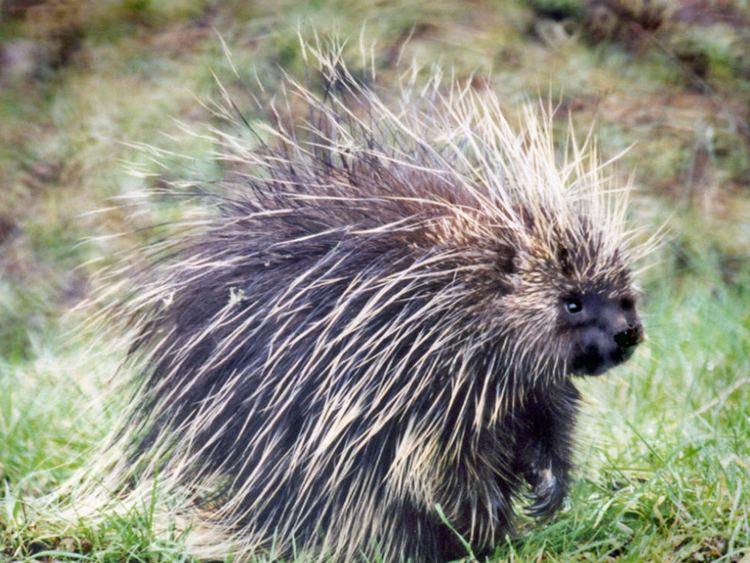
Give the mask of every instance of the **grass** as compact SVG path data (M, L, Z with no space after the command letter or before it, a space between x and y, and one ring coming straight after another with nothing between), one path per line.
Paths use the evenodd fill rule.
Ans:
M671 213L669 241L644 280L646 322L650 340L629 364L602 378L580 381L588 401L579 425L578 480L562 512L542 525L521 518L518 533L496 549L494 560L747 561L750 557L750 230L750 137L747 127L750 87L748 28L738 16L730 26L717 20L676 22L655 31L634 33L625 23L604 40L597 40L580 2L479 1L459 7L447 0L424 5L410 0L394 0L374 4L345 0L297 3L243 2L86 0L66 3L45 2L0 21L0 174L4 184L0 208L0 560L143 561L188 559L184 537L175 530L156 530L151 506L95 524L72 521L67 529L51 531L29 517L23 499L49 491L85 460L87 450L102 439L118 409L101 399L117 364L117 354L79 327L94 310L73 308L102 284L95 272L146 241L141 226L180 216L185 210L157 202L136 218L117 208L90 215L91 210L111 207L111 199L152 187L164 179L222 177L206 142L183 135L178 120L198 127L216 124L195 99L217 95L214 72L240 103L259 73L271 89L283 70L302 72L296 33L355 33L348 52L355 62L359 30L373 44L381 83L394 79L397 54L454 68L457 75L492 73L486 83L500 93L510 112L539 92L558 92L575 125L585 129L595 119L603 156L609 157L636 142L622 160L621 172L634 169L639 192L633 205L634 222L654 229ZM170 159L168 169L158 168L136 145L142 143L189 156ZM216 32L227 42L240 75L231 73ZM738 0L721 4L740 13L745 4Z

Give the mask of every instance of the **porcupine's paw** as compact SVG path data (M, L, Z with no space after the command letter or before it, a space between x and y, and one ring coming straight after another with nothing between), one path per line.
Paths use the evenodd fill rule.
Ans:
M536 444L531 449L525 474L527 480L532 488L529 497L531 504L526 508L526 512L532 517L541 518L550 516L560 508L567 493L567 480L564 472L550 456L546 454L540 444Z
M543 468L539 473L539 478L528 498L533 502L526 508L526 512L533 517L547 517L551 515L560 508L567 493L567 488L563 480L559 478L551 467Z

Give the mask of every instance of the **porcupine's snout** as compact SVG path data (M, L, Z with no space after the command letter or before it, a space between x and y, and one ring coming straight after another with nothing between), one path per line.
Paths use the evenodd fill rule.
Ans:
M632 301L627 299L618 299L593 298L585 300L589 319L584 325L579 327L573 354L572 368L574 373L585 375L599 375L611 368L622 363L631 357L637 345L644 340L643 328Z

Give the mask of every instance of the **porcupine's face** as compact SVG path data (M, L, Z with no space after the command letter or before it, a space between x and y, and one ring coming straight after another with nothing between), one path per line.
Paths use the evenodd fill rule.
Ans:
M636 347L644 338L643 328L636 308L636 296L630 280L630 273L625 265L620 262L619 253L607 258L597 257L598 264L594 262L595 251L579 251L579 256L564 247L558 250L554 265L557 269L557 282L551 304L555 310L555 320L551 328L562 344L561 349L565 358L566 372L578 375L599 375L630 358ZM607 263L602 267L601 261Z
M548 355L548 362L570 375L599 375L629 359L638 344L644 340L644 331L636 308L636 292L632 284L628 265L621 260L619 251L604 257L594 242L584 249L570 242L562 244L551 252L534 253L521 257L514 290L508 301L517 314L511 314L516 320L517 326L523 326L522 339L533 343L532 355Z
M567 292L560 296L558 319L558 329L569 343L569 355L567 363L571 373L585 375L598 375L628 359L643 338L643 329L636 310L634 297L630 295L609 295L606 290L593 289Z

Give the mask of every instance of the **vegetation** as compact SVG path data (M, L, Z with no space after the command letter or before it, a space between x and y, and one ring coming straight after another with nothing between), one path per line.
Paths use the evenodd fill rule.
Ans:
M350 0L296 2L188 0L4 0L0 11L0 260L0 560L187 560L184 536L177 530L156 530L152 506L96 524L72 521L66 530L48 530L28 516L23 499L49 491L85 459L87 450L107 432L118 407L101 400L118 363L118 345L101 343L85 323L98 309L82 303L106 282L97 273L127 252L136 265L147 259L138 250L150 236L142 227L179 217L190 210L155 199L140 215L129 213L121 200L174 179L214 180L223 174L206 140L185 134L183 127L221 126L199 101L220 95L214 74L241 106L260 77L271 92L282 71L303 74L297 35L351 36L346 51L356 65L360 41L371 46L380 83L397 80L399 59L450 68L479 88L495 88L511 113L541 92L559 98L561 126L570 118L584 132L594 122L603 157L613 157L629 147L617 168L623 176L635 170L633 223L654 231L669 217L669 235L643 278L645 319L650 340L628 365L604 377L580 381L589 400L580 423L579 479L563 511L543 525L523 519L515 535L496 549L496 560L750 561L750 138L750 6L746 0L477 0L472 2L389 0L374 3ZM142 144L158 146L167 168L152 162Z

